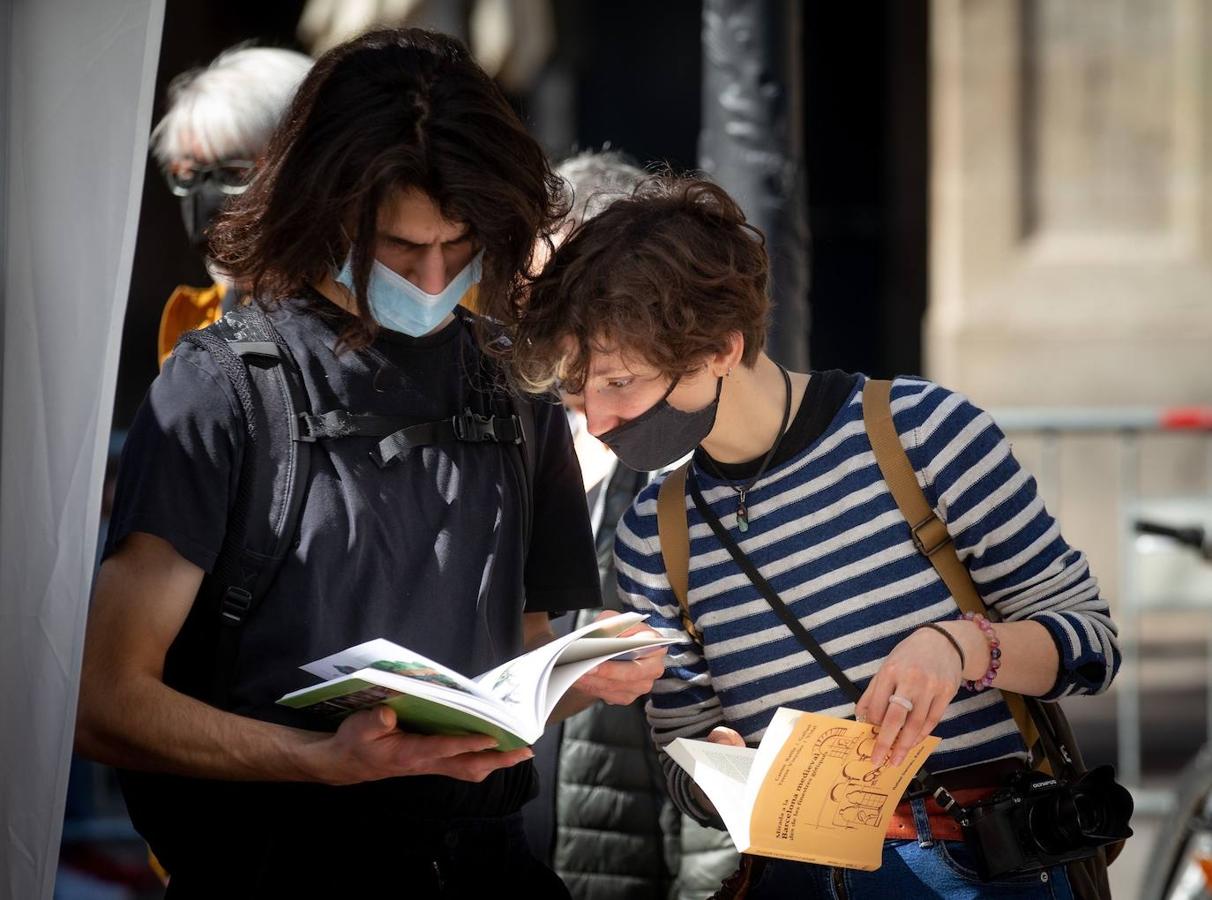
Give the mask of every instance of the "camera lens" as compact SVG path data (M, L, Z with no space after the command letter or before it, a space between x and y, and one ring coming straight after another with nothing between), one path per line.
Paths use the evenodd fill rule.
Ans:
M1093 848L1131 835L1128 823L1134 805L1130 793L1115 782L1109 766L1093 770L1071 785L1066 785L1037 798L1027 812L1028 831L1032 841L1044 853L1056 855L1084 848Z
M1043 853L1054 855L1085 846L1086 842L1083 830L1083 821L1098 816L1098 812L1092 809L1089 799L1076 796L1074 792L1062 789L1039 798L1029 809L1027 818L1031 840Z

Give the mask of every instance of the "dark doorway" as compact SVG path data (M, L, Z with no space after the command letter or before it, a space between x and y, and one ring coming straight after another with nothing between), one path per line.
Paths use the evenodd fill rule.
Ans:
M812 245L810 358L814 369L841 368L880 377L920 373L922 368L921 327L927 296L928 148L928 17L926 0L869 0L863 3L804 3L805 138L810 227Z
M130 292L124 324L113 421L115 430L126 429L157 371L156 338L161 310L176 285L207 286L210 282L201 258L189 245L182 223L179 205L149 154L141 206ZM255 45L300 49L293 36L304 0L284 0L268 4L253 4L230 0L211 0L205 4L169 1L166 6L152 118L153 125L167 110L167 87L174 77L190 69L206 65L222 51L255 35Z

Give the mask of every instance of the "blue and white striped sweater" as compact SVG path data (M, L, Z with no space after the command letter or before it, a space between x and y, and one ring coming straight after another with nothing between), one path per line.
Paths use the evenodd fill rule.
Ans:
M790 608L861 690L895 645L921 624L960 616L950 593L911 541L910 532L878 470L862 421L861 382L821 437L797 456L764 475L749 495L750 531L733 535ZM1060 675L1046 699L1106 690L1120 662L1115 629L1083 555L1067 545L1038 495L1034 480L1015 462L1006 439L988 415L959 395L924 380L898 379L891 390L894 422L929 502L945 524L986 601L1008 620L1031 618L1041 622L1056 640L1061 659ZM691 613L706 642L703 652L684 632L659 551L656 507L659 479L643 490L620 524L615 545L619 587L624 603L650 615L650 624L683 640L669 650L665 675L656 683L647 709L655 740L662 746L677 737L701 737L718 724L729 724L752 743L760 739L776 707L783 705L845 717L853 716L853 705L782 624L686 498L691 544L689 591ZM934 733L944 739L930 761L935 772L1025 753L1011 715L997 690L973 694L961 689ZM695 469L706 500L727 526L733 523L737 497L729 484ZM690 794L688 776L664 757L673 799L685 810L703 819Z

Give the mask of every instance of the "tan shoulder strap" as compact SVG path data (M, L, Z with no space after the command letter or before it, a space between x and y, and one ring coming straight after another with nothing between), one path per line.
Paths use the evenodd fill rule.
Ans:
M910 526L913 541L918 550L929 559L963 611L985 613L986 607L967 570L957 556L945 525L934 513L922 491L913 468L905 452L893 422L890 401L891 382L870 380L863 386L863 411L864 423L877 463L899 509Z
M683 627L695 642L702 646L702 636L690 617L688 597L689 563L689 536L685 497L685 484L690 461L668 473L661 485L658 494L658 539L668 581L679 605Z
M988 610L967 569L959 558L946 526L935 514L924 494L893 422L890 399L891 381L869 380L863 385L863 413L864 423L878 466L899 509L910 526L914 545L931 563L963 612L988 614ZM1003 691L1003 695L1028 748L1032 750L1032 760L1041 761L1043 754L1036 751L1038 732L1020 695Z

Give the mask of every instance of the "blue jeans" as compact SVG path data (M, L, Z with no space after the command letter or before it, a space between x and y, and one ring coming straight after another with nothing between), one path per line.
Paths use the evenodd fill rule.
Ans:
M746 896L750 900L780 900L784 898L831 900L851 900L855 898L944 898L948 900L982 898L1074 900L1064 867L986 882L977 875L970 852L962 842L932 840L923 800L914 800L913 805L918 840L885 840L881 867L872 872L835 868L779 859L769 859Z

